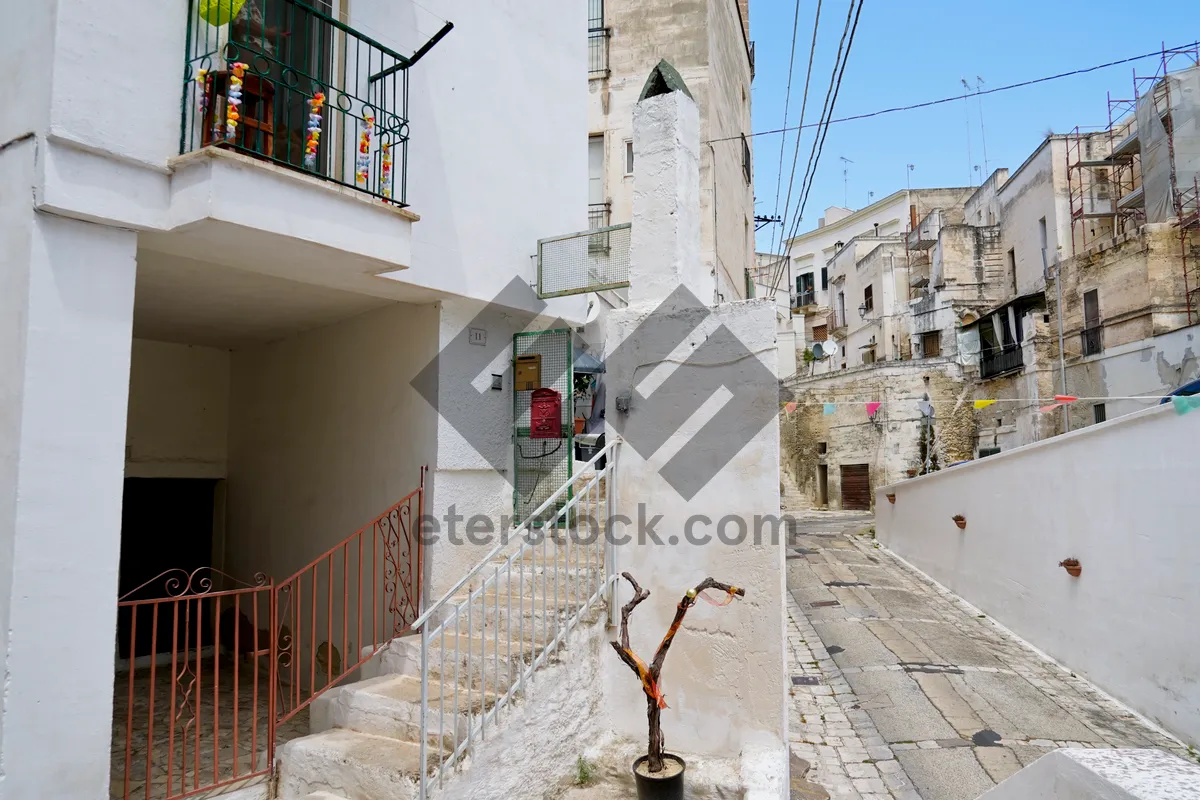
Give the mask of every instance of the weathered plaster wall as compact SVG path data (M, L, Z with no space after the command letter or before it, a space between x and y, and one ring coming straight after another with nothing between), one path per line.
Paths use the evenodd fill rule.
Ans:
M1011 175L998 192L1003 253L1013 249L1016 267L1014 296L1041 290L1045 285L1041 246L1039 221L1045 217L1047 230L1046 263L1052 264L1071 255L1070 209L1067 191L1065 137L1055 136L1049 138Z
M727 139L708 146L711 173L701 179L702 197L707 190L712 206L712 246L708 245L709 238L702 238L702 260L716 272L717 300L728 302L745 297L745 269L753 267L755 226L753 157L754 139L748 136L751 131L751 74L747 44L748 18L744 29L738 6L731 0L709 0L707 17L709 70L707 126L702 130L702 140ZM746 133L750 163L749 180L743 168L743 152L741 139L729 139ZM702 200L702 219L708 204Z
M126 446L126 477L225 478L226 470L231 356L228 350L134 339L131 359Z
M934 431L938 463L942 465L973 457L976 423L967 382L958 366L945 357L881 364L788 383L800 404L795 413L782 419L782 464L814 504L819 502L818 466L825 465L828 471L828 506L835 509L842 507L840 466L851 464L869 464L872 488L901 479L911 470L920 470L924 464L921 446L924 422L917 403L927 392L934 409ZM873 420L866 417L865 402L883 401ZM824 402L840 403L832 415L823 414ZM826 446L826 454L819 453L821 442Z
M779 463L778 394L774 381L749 381L748 359L704 350L703 361L714 366L680 365L695 380L660 383L643 406L634 401L622 425L626 438L618 468L618 512L628 519L649 518L662 515L656 529L664 544L638 540L636 523L618 531L632 539L616 548L617 568L629 571L652 594L635 612L630 630L634 650L648 658L669 626L680 596L707 576L746 588L746 598L721 609L697 603L674 642L662 676L671 707L663 712L663 728L672 751L730 758L758 751L773 759L786 758L785 669L783 646L783 548L768 535L755 539L752 528L755 515L779 513ZM678 494L659 473L672 457L696 437L709 415L695 413L654 454L640 455L637 441L646 442L644 425L661 425L663 407L697 408L696 386L711 386L720 374L727 386L739 386L737 401L745 413L720 417L721 442L747 442L726 465L716 449L693 452L696 474L715 476L689 501ZM768 300L718 305L702 327L702 334L724 325L765 369L775 372L774 307ZM645 735L645 697L628 667L615 658L603 661L605 694L610 726L621 736L638 739ZM608 424L619 418L615 400L623 388L633 388L636 373L655 343L641 336L608 361ZM632 307L610 313L608 342L622 342L645 321L652 308ZM697 541L683 539L685 522L699 514L711 520L690 530ZM747 533L737 544L724 544L717 534L736 542L740 523ZM762 411L771 421L759 430L754 417ZM627 583L618 594L622 605L631 597ZM718 530L717 522L727 516L735 517Z
M435 414L409 383L434 356L437 339L437 308L398 304L270 344L235 351L232 360L228 501L228 553L233 575L262 571L281 580L351 534L418 486L420 465L434 462Z
M469 767L433 797L490 800L542 797L549 787L566 783L577 773L578 759L606 733L602 665L618 658L606 641L606 614L586 621L569 636L560 657L538 671L535 679L524 685L521 702L503 716L499 737L489 734L472 748Z
M1200 596L1195 574L1200 565L1200 541L1194 535L1197 504L1192 477L1200 467L1200 413L1178 414L1169 405L878 490L876 525L880 542L1038 648L1187 741L1200 743L1200 687L1195 680L1195 665L1200 659L1200 639L1180 633L1192 627ZM1072 579L1058 563L1069 557L1081 561L1082 576ZM949 519L957 513L966 517L968 527L960 531ZM894 506L881 498L886 491L897 494ZM1137 598L1137 602L1113 602L1122 597Z
M135 234L34 212L27 191L0 191L0 415L0 656L3 660L4 689L0 702L0 792L7 798L91 798L105 796L109 773L113 675L125 433L136 259ZM0 185L11 188L34 185L32 141L0 151ZM64 658L64 643L70 643L71 658Z

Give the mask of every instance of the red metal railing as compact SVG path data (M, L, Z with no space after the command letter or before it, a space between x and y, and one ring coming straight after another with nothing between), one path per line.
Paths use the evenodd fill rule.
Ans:
M118 603L118 653L129 673L118 671L114 705L114 753L124 752L123 762L114 759L110 793L116 797L166 800L234 784L269 773L274 745L273 651L272 630L274 588L268 578L256 575L255 584L244 584L215 570L205 568L193 571L169 570L123 596Z
M358 668L394 638L408 632L420 612L422 561L419 522L423 512L424 467L420 487L341 543L326 552L276 587L278 646L278 721L283 723Z
M251 585L209 568L168 570L118 599L118 671L114 696L113 755L110 796L124 800L172 800L260 779L271 773L278 730L321 693L351 674L395 637L408 632L420 613L423 561L419 527L423 509L425 467L418 488L351 536L278 585L260 573Z

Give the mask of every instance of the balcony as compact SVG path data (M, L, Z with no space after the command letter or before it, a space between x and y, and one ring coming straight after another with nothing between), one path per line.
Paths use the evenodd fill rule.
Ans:
M1085 328L1081 333L1081 338L1082 356L1098 355L1103 349L1102 336L1102 327Z
M1023 365L1022 349L1014 345L990 350L986 350L982 353L980 365L981 378L985 379L998 376L1002 374L1021 369Z
M406 206L406 171L409 137L407 70L449 30L448 26L411 57L403 56L322 12L296 0L263 0L261 4L245 6L231 23L229 3L192 3L187 25L180 147L181 155L210 146L231 150L352 189L396 206Z
M815 290L810 289L799 292L794 295L793 309L796 311L802 311L806 308L817 304Z
M827 328L830 335L846 327L846 321L844 311L837 309L833 309L827 316Z
M631 235L630 222L616 225L604 225L584 231L539 240L537 254L537 293L543 299L629 287L629 251ZM602 218L596 221L607 221L608 209L605 204ZM589 224L596 220L592 215L593 205L589 210Z
M604 0L589 0L588 58L589 66L589 78L604 77L609 74L609 44L610 30L604 26Z

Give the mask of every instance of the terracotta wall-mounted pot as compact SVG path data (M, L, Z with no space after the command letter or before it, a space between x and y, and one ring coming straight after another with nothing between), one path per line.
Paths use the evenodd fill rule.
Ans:
M965 529L966 525L966 518L961 515L956 515L952 518L959 529Z
M1058 565L1062 567L1073 577L1079 577L1081 573L1081 563L1076 559L1071 558L1063 560Z

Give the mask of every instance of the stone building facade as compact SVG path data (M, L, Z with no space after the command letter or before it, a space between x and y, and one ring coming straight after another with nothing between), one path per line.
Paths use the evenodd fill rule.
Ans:
M701 257L712 278L712 291L699 299L707 303L727 302L747 297L747 270L755 266L754 239L753 158L751 132L751 88L753 61L748 0L589 0L589 209L592 226L630 222L632 215L634 149L631 116L648 73L662 59L677 68L699 106L702 143L700 157Z

